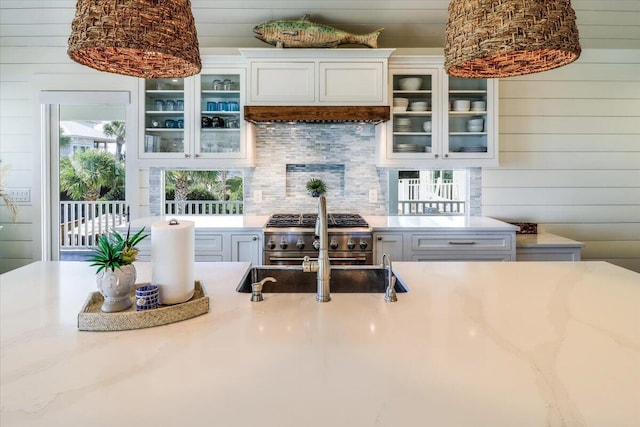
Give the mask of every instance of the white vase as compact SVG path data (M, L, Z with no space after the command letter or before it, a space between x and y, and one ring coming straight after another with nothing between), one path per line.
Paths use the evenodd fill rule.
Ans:
M124 310L132 306L131 292L135 286L136 276L136 270L133 264L128 264L114 270L107 268L96 274L97 285L98 289L104 298L104 302L101 308L103 312L115 312Z

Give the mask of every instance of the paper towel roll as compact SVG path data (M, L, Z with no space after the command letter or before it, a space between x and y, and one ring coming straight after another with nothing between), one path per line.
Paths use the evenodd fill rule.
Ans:
M161 304L175 304L184 302L192 298L194 291L194 248L195 234L194 221L172 221L159 221L152 224L151 229L151 250L152 272L152 283L159 287L159 298Z

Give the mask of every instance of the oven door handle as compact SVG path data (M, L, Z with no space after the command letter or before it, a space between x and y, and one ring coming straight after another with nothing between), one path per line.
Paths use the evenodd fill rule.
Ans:
M282 261L297 261L301 262L305 259L302 257L269 257L269 261L273 262ZM333 258L329 257L330 262L331 260L339 261L366 261L366 257L341 257ZM317 260L317 258L309 258L312 260Z

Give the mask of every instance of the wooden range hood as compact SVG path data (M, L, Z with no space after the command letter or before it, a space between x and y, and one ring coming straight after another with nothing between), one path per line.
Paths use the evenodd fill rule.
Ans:
M301 122L364 122L376 124L390 120L390 106L244 106L244 120L255 123L264 122L290 122L294 121Z

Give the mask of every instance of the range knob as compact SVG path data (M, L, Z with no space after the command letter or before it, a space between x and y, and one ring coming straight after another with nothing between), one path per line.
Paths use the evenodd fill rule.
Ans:
M320 243L319 239L314 239L313 243L313 247L317 250L321 249L320 248Z
M348 239L347 246L349 250L353 250L354 249L356 245L354 241L350 239L349 241Z
M282 240L280 242L280 248L284 250L285 249L288 247L288 244L284 238L282 238Z
M267 248L272 250L273 249L276 247L276 244L274 240L272 239L270 239L267 243Z
M300 250L304 249L305 245L304 240L303 242L302 238L298 238L296 245L296 247Z
M337 249L339 245L337 241L336 240L332 238L331 242L330 243L330 248L334 250Z
M368 245L366 241L362 240L359 243L359 245L360 249L364 250L366 249Z

